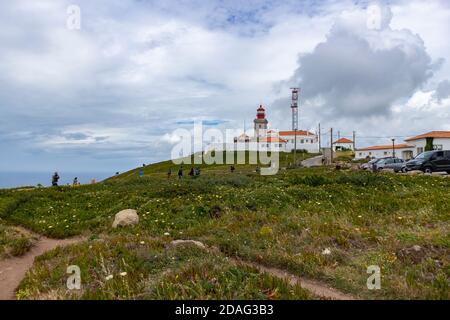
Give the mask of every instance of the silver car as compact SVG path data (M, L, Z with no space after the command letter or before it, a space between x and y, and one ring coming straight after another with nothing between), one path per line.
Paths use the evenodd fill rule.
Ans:
M383 169L393 169L395 173L401 172L405 172L406 170L406 164L404 160L403 159L393 158L386 158L388 159L383 159L374 164L374 168L377 172Z

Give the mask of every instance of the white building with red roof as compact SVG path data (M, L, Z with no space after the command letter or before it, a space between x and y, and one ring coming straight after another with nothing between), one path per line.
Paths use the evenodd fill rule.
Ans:
M408 160L416 156L425 151L427 143L432 150L450 150L450 131L433 131L405 139L406 143L372 146L357 149L355 153L355 159L376 158L392 157L394 156L401 159Z
M354 143L352 140L345 138L341 138L339 139L333 143L333 147L334 151L341 151L350 150L354 150Z

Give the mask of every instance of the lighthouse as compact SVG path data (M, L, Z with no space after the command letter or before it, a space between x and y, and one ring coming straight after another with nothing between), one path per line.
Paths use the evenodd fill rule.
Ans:
M268 121L266 118L265 114L265 110L261 104L260 106L257 110L257 114L255 119L254 120L254 127L255 137L258 141L260 137L265 137L267 132Z

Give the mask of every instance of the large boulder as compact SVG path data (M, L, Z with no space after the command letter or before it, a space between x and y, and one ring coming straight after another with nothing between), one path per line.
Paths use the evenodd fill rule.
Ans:
M207 249L207 247L201 242L193 240L175 240L171 242L171 246L175 247L180 245L189 244L194 245L202 249Z
M137 210L130 209L126 209L119 212L115 215L115 218L112 227L115 228L120 227L118 226L124 227L122 226L134 225L139 223L139 217L136 211Z

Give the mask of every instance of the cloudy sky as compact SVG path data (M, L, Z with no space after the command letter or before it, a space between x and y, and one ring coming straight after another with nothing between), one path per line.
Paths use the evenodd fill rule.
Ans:
M404 137L432 130L450 130L450 6L447 0L423 1L377 1L378 11L370 1L284 1L124 0L16 0L0 1L0 171L37 171L60 170L85 171L122 171L139 165L169 158L176 137L171 133L179 127L190 128L193 121L204 121L204 127L241 128L245 120L249 127L259 103L266 106L271 128L290 129L289 87L301 86L300 128L316 131L319 121L324 131L332 127L344 137L356 130L358 146L388 142L393 135L400 141ZM81 11L81 29L68 28L73 17L70 5L77 5Z

